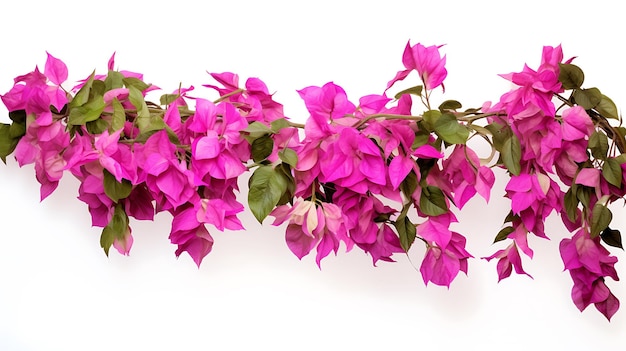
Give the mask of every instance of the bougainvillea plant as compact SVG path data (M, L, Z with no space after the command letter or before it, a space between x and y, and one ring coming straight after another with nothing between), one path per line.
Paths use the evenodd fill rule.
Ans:
M488 102L477 108L464 108L457 100L446 100L435 105L430 94L437 89L444 91L446 57L440 54L441 47L407 43L402 58L403 67L379 94L367 95L353 102L339 85L308 86L298 91L310 115L304 124L291 122L261 79L249 78L241 85L236 73L211 73L215 100L204 99L191 85L160 96L159 102L146 101L147 93L160 89L143 81L143 74L115 69L114 56L109 60L106 75L93 73L73 87L64 86L69 71L64 63L48 53L43 73L38 69L16 78L13 88L1 97L12 123L0 124L0 158L5 162L12 153L20 166L33 163L42 201L53 192L66 171L79 180L78 199L86 203L94 226L102 228L100 244L108 256L111 245L122 254L128 254L134 241L129 218L151 221L158 212L168 211L173 217L169 238L177 247L175 254L188 253L199 266L215 242L208 230L244 230L238 216L245 208L238 198L240 177L248 177L247 207L260 223L273 218L272 226L286 225L286 246L300 259L314 251L318 266L323 258L343 246L348 252L356 246L371 256L373 263L393 260L393 255L405 253L416 243L427 248L419 269L425 282L449 287L459 272L467 273L470 254L466 249L466 237L450 229L458 211L477 193L488 202L498 166L508 178L504 196L510 200L510 211L494 241L507 245L484 259L496 261L500 281L513 273L527 274L522 265L522 256L534 256L527 239L529 235L545 238L544 223L552 212L560 217L569 236L560 242L560 256L573 281L571 297L581 311L592 304L609 320L617 311L620 303L605 283L605 278L619 280L614 266L617 260L606 247L622 247L620 232L610 227L612 215L608 205L626 196L626 131L614 103L597 88L583 88L584 72L570 60L564 60L561 47L544 47L540 66L535 69L526 66L519 72L501 75L516 86L493 104ZM485 160L467 143L471 139L482 140L493 152ZM395 84L408 78L420 84L400 91Z

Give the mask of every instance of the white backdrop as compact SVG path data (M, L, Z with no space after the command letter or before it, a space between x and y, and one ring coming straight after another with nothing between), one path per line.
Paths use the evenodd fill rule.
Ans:
M11 157L8 166L0 165L0 350L58 350L275 349L405 349L418 347L526 350L533 348L624 350L622 335L626 326L626 305L609 324L592 306L581 314L570 300L571 281L558 256L558 243L566 233L555 217L549 220L547 233L553 240L531 240L536 259L525 261L526 270L535 277L515 276L498 284L495 263L472 259L468 278L461 274L449 289L423 285L420 274L403 255L396 262L372 267L370 258L358 251L326 258L320 272L311 256L299 261L284 245L284 227L259 226L247 211L244 217L246 232L224 233L212 232L217 242L199 270L186 254L177 260L168 239L170 217L162 213L155 222L133 222L134 245L129 258L112 251L108 259L99 247L99 229L91 227L86 205L76 200L78 183L68 176L53 195L41 203L32 167L19 168ZM86 77L95 69L104 74L109 56L117 50L116 67L145 73L146 80L162 87L167 92L180 86L209 84L208 72L233 71L244 79L254 75L264 80L293 120L304 121L307 114L295 90L332 81L344 87L353 102L364 94L379 93L401 67L401 55L407 41L446 45L448 75L445 98L460 100L466 106L480 106L484 100L497 100L510 86L496 74L521 70L525 62L537 67L543 45L563 45L566 57L579 56L575 61L586 72L586 87L597 86L623 108L626 104L626 94L619 84L625 81L622 13L610 1L526 2L474 2L366 1L357 2L317 1L305 3L272 1L205 2L205 6L191 1L106 1L97 5L67 1L19 1L4 4L0 17L0 93L10 90L13 78L45 64L46 50L69 65L71 82ZM501 246L490 245L507 212L502 180L495 185L490 205L477 198L466 206L455 229L468 237L468 250L476 257L488 256ZM625 282L608 282L614 293L626 303ZM619 257L618 272L626 275L626 256L622 250L611 250ZM626 229L623 207L613 210L620 229ZM416 246L410 256L418 266L423 249ZM8 121L5 108L1 106L0 121Z

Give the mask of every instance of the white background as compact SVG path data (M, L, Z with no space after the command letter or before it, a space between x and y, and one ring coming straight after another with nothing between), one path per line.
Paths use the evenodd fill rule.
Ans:
M372 267L370 258L358 250L325 259L320 272L311 256L299 261L284 245L284 227L260 226L247 211L243 219L248 231L233 233L212 232L217 242L199 270L186 254L177 260L168 241L170 215L160 214L155 222L133 222L135 242L129 258L112 251L108 259L99 247L99 229L91 227L86 205L76 199L78 183L69 176L63 179L58 190L41 204L32 166L20 169L11 157L8 166L0 165L0 350L68 350L305 349L499 349L616 350L625 348L626 306L609 323L592 307L581 314L570 300L571 281L558 256L558 242L567 234L557 218L549 218L547 233L553 240L531 239L535 260L524 259L526 269L535 279L517 275L498 284L495 263L479 260L503 246L491 244L507 211L508 202L502 199L504 178L497 182L489 206L481 198L471 201L459 216L461 223L454 228L468 237L468 249L476 258L470 262L469 277L460 275L450 288L423 285L420 275L405 256L396 255L397 262ZM177 1L122 1L86 2L21 0L5 3L0 14L0 93L10 90L13 78L45 64L46 50L68 63L71 82L87 77L94 69L105 74L107 61L116 50L116 68L143 72L146 79L170 92L180 86L196 85L198 93L214 96L199 86L211 82L206 72L237 72L243 79L255 75L264 80L293 120L304 121L307 114L295 91L309 85L321 85L331 80L345 88L354 103L364 94L379 93L401 67L401 54L408 39L428 45L446 44L448 76L445 96L435 94L435 99L458 99L468 107L495 100L511 86L496 74L519 71L527 61L532 68L539 63L542 46L563 44L566 57L574 56L587 75L585 87L597 86L620 106L626 105L622 14L616 2L600 1L449 2L443 1L317 1L305 3L272 1L205 2ZM625 283L607 281L615 294L626 303ZM622 205L614 209L618 229L626 229ZM626 256L622 250L612 250L621 261L615 266L624 277ZM414 264L419 267L423 248L416 246L410 255ZM1 106L0 121L8 121L5 108Z

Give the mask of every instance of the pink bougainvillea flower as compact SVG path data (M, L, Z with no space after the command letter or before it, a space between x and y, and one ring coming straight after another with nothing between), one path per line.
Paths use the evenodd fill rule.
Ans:
M91 162L84 165L77 171L73 171L74 175L81 181L78 192L79 192L78 199L87 204L92 220L92 225L98 227L106 227L113 216L114 210L114 203L106 194L104 190L104 179L103 168L98 162Z
M321 268L321 260L325 257L333 250L336 254L339 248L340 242L344 242L348 251L352 246L352 242L347 235L346 229L341 211L335 204L324 202L320 204L299 199L291 207L284 205L275 208L270 215L275 217L274 225L279 225L289 220L285 237L287 245L292 252L300 259L307 255L315 248L317 252L316 257L316 262Z
M175 253L178 258L184 252L188 253L199 268L204 257L210 253L212 249L214 241L205 226L197 220L197 211L192 207L181 207L172 211L173 218L172 223L172 227L170 235L170 241L174 244L179 245Z
M419 43L412 46L408 41L403 54L402 60L406 70L398 72L394 78L387 85L387 90L398 81L405 79L412 70L416 70L424 84L425 88L431 90L441 85L444 90L443 82L447 75L447 71L445 67L446 59L445 55L441 57L439 50L442 46L431 46L427 47Z
M467 263L468 258L473 257L465 249L466 238L455 232L451 232L451 237L448 245L443 249L437 246L429 246L420 268L421 273L425 284L431 282L437 285L449 287L451 283L461 270L467 275L468 264Z
M475 152L465 145L456 145L452 153L443 162L443 174L447 176L454 189L454 201L456 206L460 209L478 192L486 201L489 201L491 189L495 181L495 176L490 168L485 166L480 166L480 161Z
M351 188L355 191L364 193L369 189L376 185L385 186L387 182L384 160L377 146L368 138L353 128L344 128L334 141L327 144L324 156L318 160L321 172L320 181L325 182L332 182L342 187Z
M512 201L511 208L514 214L520 214L522 210L529 208L534 203L541 201L546 198L547 188L539 182L539 178L535 175L525 174L521 174L518 176L512 176L505 189Z
M581 312L592 303L609 321L619 308L619 301L605 284L605 277L609 277L616 281L619 280L614 266L617 261L616 257L611 255L600 243L600 237L592 239L586 229L581 229L569 239L563 239L559 247L566 270L570 272L574 285L572 289L572 299Z
M193 173L187 169L186 164L178 159L176 155L176 149L174 145L170 143L166 131L162 130L153 134L144 144L135 146L138 166L142 172L141 177L145 182L152 195L157 201L159 210L167 210L171 208L176 208L199 197L193 185Z
M497 257L498 261L497 265L498 281L500 281L508 277L511 275L513 268L517 274L524 274L532 278L532 276L524 271L522 264L521 258L515 243L511 243L506 249L499 250L492 255L488 257L482 258L488 261Z
M56 85L60 85L67 80L68 76L68 71L67 67L64 62L56 58L49 53L47 53L47 60L45 66L44 73L49 80Z
M199 206L197 210L197 220L201 223L208 223L214 225L218 230L223 231L226 229L233 230L240 230L244 229L242 224L236 216L236 214L244 210L243 205L235 201L233 202L224 201L223 199L216 198L214 199L202 199L198 202Z
M569 141L575 141L588 138L594 132L594 125L591 119L585 110L581 106L577 105L563 111L562 116L563 123L561 123L563 139Z

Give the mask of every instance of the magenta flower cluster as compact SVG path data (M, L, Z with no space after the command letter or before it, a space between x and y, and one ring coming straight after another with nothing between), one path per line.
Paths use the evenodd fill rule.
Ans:
M525 66L522 71L501 76L517 86L494 104L464 109L457 100L447 100L432 108L432 91L444 87L446 57L440 54L441 46L407 45L402 56L403 67L381 92L350 101L346 92L335 83L306 87L298 91L310 115L303 125L290 121L263 81L249 77L242 86L236 73L210 73L215 83L204 85L218 95L213 101L201 97L191 85L162 95L157 103L146 100L148 94L160 88L144 82L142 74L115 70L114 56L109 60L107 75L92 74L70 89L63 87L69 72L64 62L48 54L43 74L39 69L16 78L12 90L1 96L12 123L0 123L0 156L4 162L12 153L20 166L33 164L43 200L53 192L66 171L79 180L78 199L86 204L94 226L102 228L100 243L107 255L111 246L122 254L129 254L133 241L130 218L151 221L158 212L169 212L173 218L169 238L177 246L176 255L188 253L198 266L212 249L214 241L209 230L244 230L238 215L246 208L238 197L241 177L249 176L247 206L261 223L270 215L275 226L285 225L286 246L300 259L314 252L318 266L328 254L357 247L369 255L374 265L381 261L394 261L393 255L407 253L417 239L426 249L419 269L424 282L448 287L460 272L467 273L472 254L466 250L466 236L451 229L457 213L477 194L489 202L496 175L493 168L503 168L509 178L504 193L512 208L494 242L506 241L508 246L483 259L496 261L500 281L514 273L530 275L523 269L522 256L534 257L527 236L549 237L543 226L549 214L559 215L571 236L561 240L560 254L573 282L571 297L581 311L592 304L609 320L620 306L604 280L619 280L614 265L617 260L605 246L621 247L621 232L610 227L612 216L609 205L626 194L625 128L612 126L610 120L621 120L614 103L596 88L582 88L583 70L563 58L561 47L544 47L541 64L535 69ZM491 157L482 160L467 142L471 139L482 140L493 150ZM387 94L412 74L420 84Z

